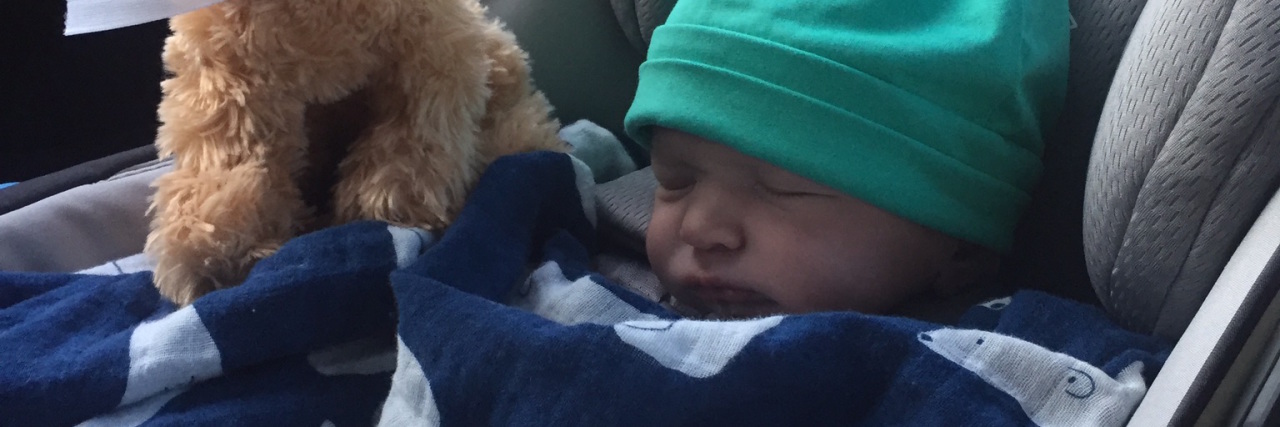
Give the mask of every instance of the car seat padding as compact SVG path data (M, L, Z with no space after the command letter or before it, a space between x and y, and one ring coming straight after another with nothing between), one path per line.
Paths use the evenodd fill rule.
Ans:
M1175 340L1185 329L1238 244L1280 182L1280 114L1277 110L1280 88L1280 1L1177 0L1152 3L1139 21L1117 75L1099 127L1086 186L1084 237L1086 256L1093 285L1104 306L1125 326Z
M1015 235L1014 248L1005 257L998 283L1007 288L1033 288L1095 304L1098 299L1090 285L1085 260L1081 218L1090 151L1103 107L1130 34L1147 0L1069 0L1069 6L1075 27L1071 30L1067 96L1058 122L1045 131L1044 173Z

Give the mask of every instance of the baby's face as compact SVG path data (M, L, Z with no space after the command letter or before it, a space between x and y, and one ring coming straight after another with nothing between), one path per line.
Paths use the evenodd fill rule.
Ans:
M674 130L655 129L652 141L652 165L659 184L646 243L649 260L659 279L679 303L716 318L740 318L773 314L852 310L877 314L889 312L911 298L931 293L943 268L956 251L958 240L901 218L838 191L739 152L727 146Z

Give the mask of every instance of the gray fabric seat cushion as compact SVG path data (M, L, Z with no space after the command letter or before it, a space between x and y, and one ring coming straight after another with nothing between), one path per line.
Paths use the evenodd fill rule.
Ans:
M1084 236L1090 277L1104 306L1126 327L1172 339L1180 337L1240 241L1280 182L1280 71L1280 0L1174 0L1153 3L1137 26L1106 106L1093 150L1087 185Z
M1069 7L1076 26L1071 32L1067 96L1062 114L1055 126L1046 132L1043 175L1016 233L1013 250L1006 256L999 281L1008 288L1033 288L1091 303L1098 302L1087 273L1082 236L1084 187L1092 143L1106 98L1129 37L1147 0L1070 0Z
M596 197L601 238L637 256L645 254L644 241L653 205L654 192L658 185L651 169L647 167L626 175L616 180L601 184L596 187Z
M151 219L146 214L152 192L151 181L171 168L169 162L154 161L124 171L108 179L70 189L0 216L0 271L67 272L92 267L107 261L139 253L143 248Z

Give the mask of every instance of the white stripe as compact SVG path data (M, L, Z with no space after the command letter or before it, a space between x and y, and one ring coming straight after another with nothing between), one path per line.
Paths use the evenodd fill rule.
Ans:
M784 315L757 319L733 321L647 320L622 322L612 326L621 340L648 355L663 366L694 378L706 378L719 374L755 337L776 326L784 319Z
M382 409L378 426L440 426L440 414L429 383L421 366L403 342L397 336L397 367L392 379L391 389Z
M223 0L67 0L67 11L64 34L72 35L103 31L131 26L172 17L177 15L196 10L221 2Z
M397 266L402 268L406 267L418 259L419 255L434 242L434 236L426 231L421 229L411 228L405 228L394 226L388 226L388 231L391 235L395 252Z
M125 390L120 405L125 406L157 394L188 386L193 383L221 375L222 370L220 353L209 332L205 327L193 306L187 306L160 319L139 325L131 335L129 353L130 359L129 374Z
M186 390L185 388L173 390L121 408L116 411L106 415L87 420L77 425L76 427L134 427L142 424L150 419L159 412L161 408L171 400Z
M308 361L316 371L326 376L349 375L368 375L395 371L396 365L396 349L392 347L390 341L377 338L367 338L352 342L341 344L313 352L308 355Z
M140 253L76 272L79 274L94 275L108 275L110 276L128 274L145 271L154 271L154 263L151 258L144 254Z
M556 262L547 262L532 273L523 285L517 288L511 299L510 304L564 325L587 323L601 325L609 325L630 320L656 320L657 316L641 312L586 276L574 281L568 280Z

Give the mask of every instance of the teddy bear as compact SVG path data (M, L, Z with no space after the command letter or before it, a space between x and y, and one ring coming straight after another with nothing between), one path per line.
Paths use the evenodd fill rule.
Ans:
M156 262L154 281L161 295L181 306L205 294L243 282L252 266L298 234L329 225L365 219L436 230L446 227L459 211L472 184L491 161L503 155L536 150L565 151L548 101L532 85L527 57L514 38L477 0L227 0L172 18L162 58L169 76L163 81L156 145L161 157L172 156L174 168L154 183L153 221L144 251Z

